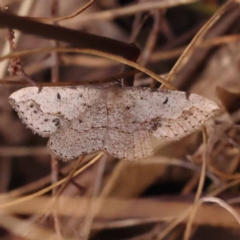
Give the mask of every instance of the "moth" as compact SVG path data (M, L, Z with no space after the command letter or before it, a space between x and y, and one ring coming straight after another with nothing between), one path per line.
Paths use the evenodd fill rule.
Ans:
M128 160L134 160L152 155L153 153L150 135L152 135L159 139L163 138L177 140L191 133L219 111L219 107L214 102L196 94L187 94L186 92L144 88L137 88L131 87L127 88L111 87L105 88L101 87L83 86L75 87L29 87L21 89L13 93L9 98L11 105L17 112L22 121L35 133L45 137L49 138L48 146L52 154L58 158L66 161L77 158L81 155L90 153L101 150L105 151L118 158L124 158Z

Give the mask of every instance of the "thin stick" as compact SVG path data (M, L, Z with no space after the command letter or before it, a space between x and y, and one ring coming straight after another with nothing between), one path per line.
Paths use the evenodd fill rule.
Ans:
M95 180L93 192L89 206L88 214L87 214L85 222L82 233L83 237L84 240L85 240L89 239L90 231L91 231L91 227L95 214L100 208L102 206L101 201L97 205L95 202L100 190L102 180L105 167L107 158L106 159L106 156L102 158L99 164L97 171L97 175Z
M200 197L202 193L206 175L206 169L207 163L206 165L207 145L207 134L205 126L202 127L202 131L204 146L203 158L202 167L199 183L197 191L195 198L193 207L190 214L189 219L187 223L186 230L185 230L183 239L185 240L189 240L190 238L192 225L193 225L194 218L196 214Z
M56 51L51 53L53 60L53 65L51 68L51 82L55 83L59 82L59 55ZM51 170L52 182L50 183L54 184L58 181L59 173L59 169L58 160L55 156L51 156L51 160L52 172ZM63 239L62 237L60 221L56 210L53 210L52 213L54 224L55 231L57 235L59 240ZM53 18L58 12L59 4L58 0L52 0L51 3L51 12ZM55 201L56 198L57 190L59 189L55 188L53 189L52 190L52 196ZM54 40L52 42L53 47L57 47L58 45L58 41ZM53 24L56 25L56 21L53 21ZM65 184L68 182L66 179Z
M77 162L73 168L71 170L67 177L65 182L63 183L59 189L56 194L56 197L59 197L66 188L71 179L72 179L80 164L83 160L85 156L86 155L82 155L82 156L78 158Z
M25 202L42 195L50 191L54 188L61 185L62 184L67 180L67 177L59 181L55 184L53 184L43 189L42 190L35 193L12 201L1 204L0 205L0 210L5 208L11 206ZM74 173L73 177L77 176L79 174L85 170L99 160L104 154L103 152L100 152L97 156L90 161L80 169L76 172Z
M46 38L69 43L75 47L82 48L88 48L106 52L117 55L122 56L130 60L135 61L138 59L140 52L139 48L131 44L124 43L124 42L109 38L101 36L88 33L81 31L43 23L20 17L10 14L0 12L0 28L5 28L5 27L19 30L32 35L35 35ZM81 41L78 40L81 39Z
M133 67L141 71L150 76L156 80L160 82L170 89L176 89L176 88L164 79L160 77L160 76L144 67L143 67L136 63L119 56L111 54L96 50L90 49L70 48L59 47L57 48L38 48L29 50L17 51L4 56L0 57L0 61L5 59L17 57L15 56L24 56L29 55L46 52L52 51L63 52L75 52L82 53L99 56L113 60Z
M90 7L95 1L96 0L90 0L89 2L79 9L71 14L63 17L44 18L38 17L26 17L26 18L39 21L44 22L57 22L70 19L75 17Z
M166 81L171 81L172 78L175 73L176 75L177 70L181 68L185 63L187 60L187 56L189 57L194 46L195 46L200 43L207 31L221 16L228 8L229 6L235 2L235 0L231 0L229 1L228 1L214 14L200 30L195 36L193 39L184 51L169 73L166 78ZM162 85L161 88L163 87Z
M29 14L30 11L34 3L34 1L30 0L24 0L26 1L22 1L17 14L21 15L25 15ZM8 65L8 61L0 63L0 78L3 78L6 72L7 67ZM1 56L2 55L4 55L8 53L9 51L9 47L7 42L5 42L2 48ZM15 32L14 39L15 45L17 45L21 35L21 32L17 32L19 31Z
M237 211L224 201L218 198L214 197L203 197L199 203L200 204L204 202L211 202L219 204L220 206L224 208L232 214L239 224L240 226L240 216Z
M104 78L99 79L95 79L83 81L77 81L57 82L42 82L38 83L38 86L76 86L90 84L90 85L106 83L114 82L115 81L116 82L117 80L127 76L131 76L140 72L137 70L133 70L131 71L130 71L122 73L112 76ZM16 80L0 79L0 84L5 85L22 85L20 86L32 85L25 82L27 81ZM3 149L3 151L7 152L9 152L5 154L9 154L11 157L11 149L18 149L20 148L6 147L7 148L0 147L0 149ZM7 151L8 148L10 150L8 151ZM5 149L7 150L5 151L4 148Z
M108 10L100 12L83 15L79 20L82 24L84 22L95 21L112 20L120 17L127 16L135 14L139 12L146 12L154 9L155 10L162 8L168 8L180 5L181 4L187 4L192 3L198 1L196 0L162 0L160 1L142 2L138 4L135 4L128 6L116 9Z

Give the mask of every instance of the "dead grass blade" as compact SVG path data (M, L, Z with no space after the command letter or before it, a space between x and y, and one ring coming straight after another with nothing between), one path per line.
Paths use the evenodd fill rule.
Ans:
M69 48L59 47L54 47L52 48L38 48L29 50L17 51L4 56L0 57L0 61L6 59L25 56L34 54L38 54L48 52L54 51L57 52L73 52L94 55L110 59L127 65L139 70L140 71L146 74L165 85L170 89L175 89L175 87L155 73L151 71L144 67L143 67L136 63L132 61L130 61L124 58L119 56L106 53L101 51L90 49Z

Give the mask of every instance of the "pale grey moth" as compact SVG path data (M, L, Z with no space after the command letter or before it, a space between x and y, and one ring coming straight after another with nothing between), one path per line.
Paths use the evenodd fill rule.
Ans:
M109 87L109 88L86 86L80 86L76 87L29 87L21 89L13 93L9 98L11 104L27 127L31 129L43 137L49 137L48 145L52 153L58 158L66 161L77 158L81 155L90 153L101 150L105 151L118 158L124 158L128 160L132 160L152 155L153 154L152 147L150 140L150 134L156 137L176 140L181 138L192 132L206 121L217 113L219 108L214 102L196 94L188 94L184 92L145 88L131 88Z

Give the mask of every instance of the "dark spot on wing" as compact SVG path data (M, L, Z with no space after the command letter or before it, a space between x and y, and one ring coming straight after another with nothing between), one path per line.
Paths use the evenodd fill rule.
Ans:
M130 106L126 106L126 108L128 111L131 107Z
M82 121L83 120L79 119L79 123L82 123Z
M155 122L154 124L153 122L152 129L154 131L156 131L160 126L161 128L162 124Z
M61 97L61 96L58 92L57 94L57 97L60 101Z
M31 108L35 107L34 106L34 104L32 103L28 106Z
M81 94L79 94L79 96L81 99L83 95Z
M55 125L56 127L60 126L60 120L58 118L54 118L56 119L52 119L54 120L52 121Z
M36 115L38 113L35 109L34 112Z
M166 97L166 98L163 103L163 104L167 104L168 100L168 97Z
M50 119L44 119L44 122L46 122Z

